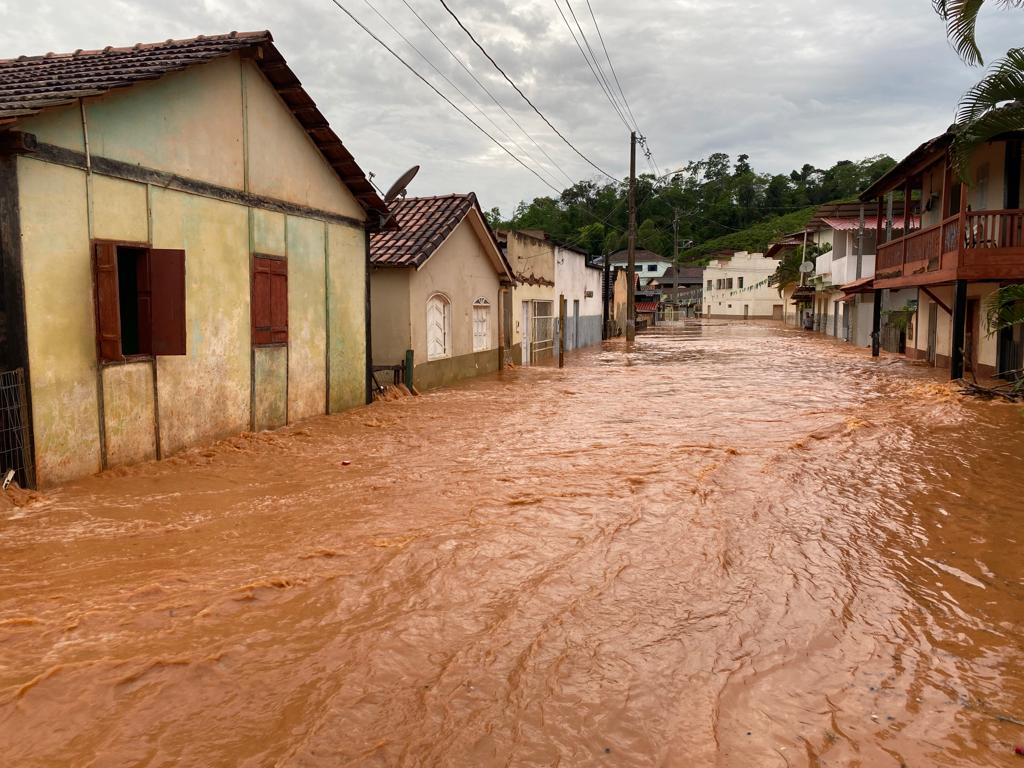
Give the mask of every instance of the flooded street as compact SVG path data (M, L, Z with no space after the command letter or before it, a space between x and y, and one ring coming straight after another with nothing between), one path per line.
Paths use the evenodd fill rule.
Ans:
M36 504L0 511L0 759L4 766L945 766L1015 766L1014 746L1024 735L1024 408L962 399L932 371L775 327L710 322L643 334L631 351L620 340L567 356L566 369L517 369L450 389L305 422L275 433L244 436L170 460L112 472L46 494Z

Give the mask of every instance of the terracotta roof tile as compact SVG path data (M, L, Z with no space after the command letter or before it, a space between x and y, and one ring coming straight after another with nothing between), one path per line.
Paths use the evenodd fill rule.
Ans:
M115 89L130 86L240 51L253 49L254 60L339 177L366 210L386 214L388 209L349 152L331 128L273 43L269 30L225 34L134 45L127 47L19 57L0 61L0 126L47 109L71 103L80 98L101 95Z
M371 260L373 264L382 266L419 267L435 252L477 203L474 193L428 197L413 197L394 201L390 206L399 229L374 234L371 239Z

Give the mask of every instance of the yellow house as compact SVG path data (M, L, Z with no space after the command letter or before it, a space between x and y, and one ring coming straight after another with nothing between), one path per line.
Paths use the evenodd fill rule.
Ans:
M549 361L555 357L558 307L556 303L555 282L555 248L540 230L500 231L498 236L512 270L515 280L511 305L512 323L511 343L513 361L524 366Z
M402 199L391 204L398 230L378 232L371 237L372 347L375 366L399 365L413 352L413 382L418 389L436 388L464 378L499 370L508 336L508 294L513 280L510 269L473 193Z
M19 418L12 408L0 415L6 428L17 421L22 481L49 486L110 467L161 457L235 433L268 428L367 402L368 233L379 226L388 210L275 47L269 32L254 32L0 61L0 250L3 266L3 371L24 381Z

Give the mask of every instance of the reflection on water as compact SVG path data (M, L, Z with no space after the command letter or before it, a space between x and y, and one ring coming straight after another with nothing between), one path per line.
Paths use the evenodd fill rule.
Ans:
M932 372L765 325L693 325L643 334L631 351L620 341L567 356L567 369L520 369L414 399L386 403L80 482L0 517L0 749L5 766L126 765L254 766L429 765L1010 766L1024 718L1024 532L1024 409L963 400Z

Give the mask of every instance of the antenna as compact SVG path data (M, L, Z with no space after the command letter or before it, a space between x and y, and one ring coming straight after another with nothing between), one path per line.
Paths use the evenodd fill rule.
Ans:
M400 197L404 198L407 192L407 187L420 170L420 165L415 165L399 177L384 195L384 201L387 206L397 198Z

